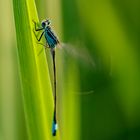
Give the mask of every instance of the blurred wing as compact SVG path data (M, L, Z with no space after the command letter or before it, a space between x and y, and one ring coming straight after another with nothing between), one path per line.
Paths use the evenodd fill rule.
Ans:
M87 66L91 66L90 67L95 69L96 65L94 59L93 61L93 57L92 57L87 49L83 47L79 48L75 47L75 46L70 44L60 43L60 47L59 47L61 50L61 52L65 52L64 53L69 55L76 59L76 60L80 60L79 61ZM82 46L81 44L80 46Z
M95 91L94 90L90 90L88 91L76 91L72 92L73 94L78 95L86 95L95 94Z

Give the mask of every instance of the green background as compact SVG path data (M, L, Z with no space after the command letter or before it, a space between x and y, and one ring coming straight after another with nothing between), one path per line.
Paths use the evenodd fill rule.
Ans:
M59 131L61 138L59 139L68 140L130 140L140 140L140 61L140 38L140 1L136 0L122 0L124 1L116 0L36 0L36 5L40 21L47 18L51 19L51 24L58 36L61 42L67 43L66 44L67 51L56 48L57 58L58 106ZM0 3L0 84L0 140L28 140L27 127L25 121L25 113L23 108L23 104L20 80L19 64L18 55L16 44L16 38L13 9L13 3L9 0L1 0ZM53 80L51 59L48 51L47 55L51 81Z

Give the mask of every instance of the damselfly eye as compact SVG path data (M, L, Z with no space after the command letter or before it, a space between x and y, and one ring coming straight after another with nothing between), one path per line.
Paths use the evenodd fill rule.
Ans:
M43 23L41 24L44 29L46 25L46 23L45 22L41 22Z
M51 24L50 23L50 20L46 20L47 25Z

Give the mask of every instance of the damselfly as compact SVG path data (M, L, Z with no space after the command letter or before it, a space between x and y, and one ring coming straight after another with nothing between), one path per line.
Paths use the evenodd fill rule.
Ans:
M62 51L63 50L66 52L64 53L69 53L71 55L76 58L78 57L82 62L85 62L85 64L89 64L90 67L95 67L95 63L94 62L87 51L85 50L82 51L81 49L77 51L71 46L73 45L67 44L62 43L61 46L58 39L56 36L52 31L50 26L48 25L50 25L50 21L48 20L44 20L43 22L42 20L41 27L39 28L37 28L37 23L34 21L33 21L35 26L35 30L34 32L35 36L38 41L39 42L40 42L44 34L44 36L46 41L46 45L45 45L41 43L37 43L42 45L46 48L44 49L49 48L51 52L53 63L53 69L54 73L53 71L54 79L54 112L52 128L52 135L55 136L56 134L57 128L57 124L56 107L56 74L55 57L55 47L60 44L61 48L65 48L60 50ZM79 92L82 93L84 95L90 94L94 92L95 91L91 90L87 92ZM39 39L37 36L35 32L35 31L37 32L42 31L42 34L41 32ZM41 53L43 49L39 52L39 54Z
M57 128L57 124L56 109L56 73L55 58L55 49L56 45L60 44L59 43L58 39L54 33L52 31L50 26L48 25L50 25L50 21L48 20L44 20L43 22L42 20L41 26L42 26L41 28L37 28L37 23L34 21L33 21L35 25L35 30L36 32L41 31L42 31L42 32L39 38L38 38L35 33L36 38L38 41L39 43L40 41L43 36L43 34L46 40L46 45L42 45L46 48L49 48L51 52L53 62L54 78L54 113L52 127L52 135L55 136L56 134Z

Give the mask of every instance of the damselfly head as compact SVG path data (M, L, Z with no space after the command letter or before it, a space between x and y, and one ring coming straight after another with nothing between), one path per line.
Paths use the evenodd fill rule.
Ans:
M51 23L49 19L48 19L45 21L48 26L50 23Z
M44 28L50 24L50 20L46 19L48 20L43 20L41 24L43 28Z

